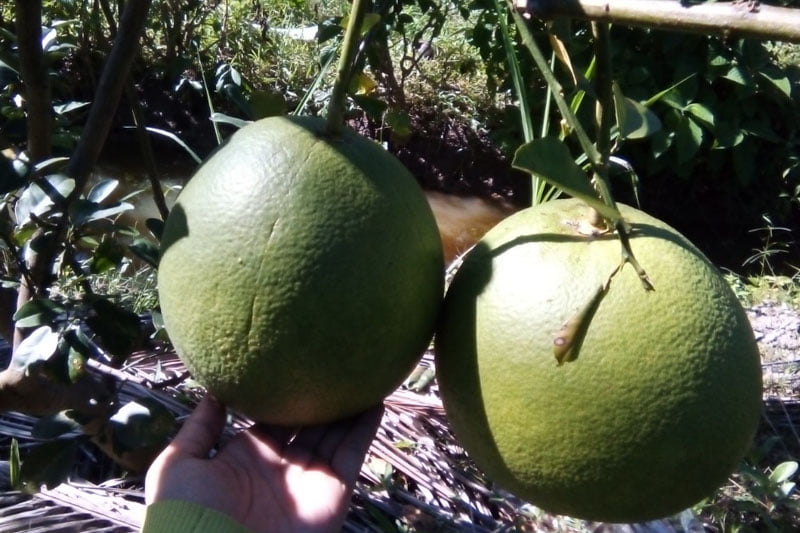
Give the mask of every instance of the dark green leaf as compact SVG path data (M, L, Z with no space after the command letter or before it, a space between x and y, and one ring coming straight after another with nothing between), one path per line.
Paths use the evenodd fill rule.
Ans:
M164 222L160 219L153 218L149 218L145 220L145 226L156 239L160 241L163 231L164 226Z
M107 271L118 266L124 256L125 250L124 246L115 240L110 238L100 243L94 252L89 267L91 273L96 274Z
M97 348L86 336L78 326L67 330L64 334L64 338L67 344L67 352L66 365L67 375L71 383L78 381L85 373L85 364L87 359L94 356L97 352Z
M662 100L669 105L680 108L684 106L683 102L686 97L680 93L680 88L681 86L694 78L697 74L691 74L666 89L659 92L652 96L643 103L644 106L649 108L651 106L655 103Z
M132 204L125 202L119 202L106 207L98 203L89 200L79 199L71 203L69 210L70 221L76 227L80 227L93 221L110 217L135 208Z
M722 120L718 121L715 129L716 135L716 148L732 148L737 146L745 139L745 132L740 127L735 116L730 119Z
M317 37L318 43L324 43L324 42L340 35L343 33L343 29L341 25L341 17L335 17L326 19L319 23L318 28Z
M651 147L654 158L658 158L668 151L672 145L674 138L674 133L662 129L653 135Z
M130 250L138 257L146 262L153 267L157 268L160 258L160 254L158 246L150 240L142 238L136 238L129 246Z
M512 165L516 168L531 173L543 179L553 186L585 202L609 220L616 221L622 218L619 211L608 206L599 198L586 174L575 162L571 155L567 146L559 139L555 137L544 137L525 144L516 151Z
M661 122L656 115L642 104L624 96L621 103L625 110L624 117L624 122L618 124L621 139L639 139L648 137L654 134L661 129Z
M388 106L384 101L374 97L363 95L354 95L353 98L356 103L372 118L377 120L381 119Z
M768 82L781 93L788 98L791 98L791 82L786 74L785 70L781 69L774 65L769 65L768 67L759 71L759 75Z
M677 153L678 163L684 163L696 155L702 143L704 135L702 128L694 121L687 117L682 117L681 121L675 135L675 145Z
M22 462L20 478L25 487L31 491L38 491L43 485L50 489L60 484L66 480L73 468L77 457L78 443L77 439L59 439L41 444L32 449Z
M97 297L91 304L92 312L86 320L87 325L96 336L98 344L104 349L115 356L125 356L131 353L141 336L141 324L138 316L106 299Z
M713 130L715 123L715 118L711 109L703 103L695 102L686 107L684 111L693 117L697 121L706 127Z
M727 73L723 74L723 78L727 79L741 86L748 87L753 87L753 80L749 72L745 68L738 64L733 64Z
M175 425L174 415L161 404L152 398L146 397L130 402L122 406L110 419L114 441L117 449L125 451L152 447L162 445L173 432Z
M44 325L50 325L66 311L65 307L49 299L43 298L34 298L23 305L14 313L13 317L17 327L23 328L34 327Z
M411 120L409 114L403 111L392 111L386 114L386 123L391 129L393 135L402 140L408 139L411 134Z

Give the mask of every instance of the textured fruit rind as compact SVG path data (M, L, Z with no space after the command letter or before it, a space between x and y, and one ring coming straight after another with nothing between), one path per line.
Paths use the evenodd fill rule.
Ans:
M197 171L180 195L165 225L158 279L161 307L169 337L195 378L222 401L259 421L290 425L308 425L345 417L378 403L401 382L430 341L442 298L443 268L441 245L433 216L421 190L403 165L379 146L347 129L337 140L324 137L324 120L306 117L264 119L241 129Z
M626 205L619 208L633 227L632 248L656 289L646 293L633 268L627 264L613 280L588 328L576 360L558 365L554 356L554 341L563 325L579 313L620 262L620 241L613 235L586 236L588 208L576 200L557 200L517 213L499 224L469 253L448 290L436 342L437 372L446 412L456 435L481 468L500 486L551 512L607 522L634 522L658 518L682 510L713 492L737 465L753 440L761 405L761 371L758 350L745 313L724 280L696 248L666 224Z

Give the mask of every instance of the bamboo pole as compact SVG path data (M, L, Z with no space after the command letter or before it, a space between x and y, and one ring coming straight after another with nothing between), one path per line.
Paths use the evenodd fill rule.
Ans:
M567 17L657 29L714 35L738 38L752 38L800 43L800 9L764 5L755 0L736 0L729 2L707 2L690 4L677 0L514 0L517 9L535 18L547 19Z

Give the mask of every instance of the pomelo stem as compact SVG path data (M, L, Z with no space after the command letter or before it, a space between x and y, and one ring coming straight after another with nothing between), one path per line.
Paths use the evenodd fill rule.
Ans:
M608 185L608 177L609 161L612 148L611 139L611 130L614 120L614 104L612 88L612 79L613 75L610 51L610 32L608 23L595 21L591 23L594 40L594 47L598 67L595 82L595 91L597 95L596 111L598 164L594 166L594 182L600 196L607 205L616 209L616 204ZM634 268L645 290L654 290L654 287L645 270L641 267L632 250L630 242L630 226L621 218L614 225L620 239L622 250L622 264L629 263Z
M595 56L597 61L597 67L595 82L595 91L597 95L596 112L596 145L599 158L594 168L594 180L598 190L604 202L611 207L616 208L616 204L608 186L608 166L611 150L611 128L613 124L614 105L612 91L612 69L610 53L610 39L608 23L591 22L594 41Z
M364 17L364 6L367 0L353 0L344 37L339 61L336 81L334 85L328 107L326 130L329 136L337 136L341 134L344 124L344 115L346 95L350 82L353 63L359 45L361 29Z

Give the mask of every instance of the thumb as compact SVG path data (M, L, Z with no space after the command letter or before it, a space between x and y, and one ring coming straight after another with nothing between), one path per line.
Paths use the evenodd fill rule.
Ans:
M169 487L165 481L170 479L170 470L183 459L208 459L210 451L217 441L224 427L225 419L225 409L217 400L210 396L206 396L198 405L170 444L160 453L148 470L145 480L145 500L148 505L160 498Z
M191 414L167 448L174 454L196 458L205 459L218 440L224 427L226 412L224 407L212 396L206 395Z

